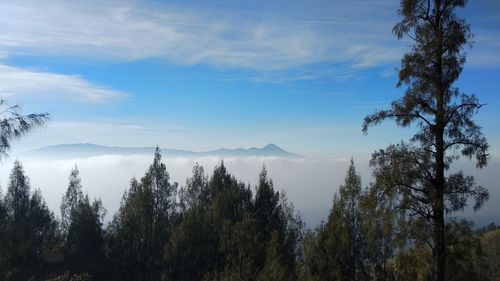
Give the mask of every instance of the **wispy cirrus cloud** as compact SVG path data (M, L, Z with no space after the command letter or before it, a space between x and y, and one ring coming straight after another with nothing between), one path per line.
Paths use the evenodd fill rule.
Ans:
M475 41L473 47L468 51L467 66L478 67L485 67L496 68L500 67L500 52L497 51L500 50L500 33L496 34L489 32L481 32L475 34Z
M381 21L376 17L393 15L396 7L391 1L380 2L353 1L346 4L323 2L305 3L291 2L289 6L276 2L264 7L257 4L248 11L240 8L225 8L219 9L215 6L173 3L154 4L149 2L115 1L98 2L88 1L53 1L49 2L25 1L19 2L5 2L0 5L0 53L7 57L26 54L74 56L93 59L120 61L130 61L151 58L162 58L174 63L183 65L204 64L225 68L241 68L262 71L278 71L319 63L347 63L358 68L372 67L397 60L402 50L390 33L393 21Z
M101 103L126 97L125 93L90 83L81 77L76 75L67 75L47 72L37 71L14 67L0 64L0 96L8 98L12 97L17 99L24 98L28 98L36 100L47 100L52 98L56 98L60 100L79 101L94 103Z
M142 1L5 1L0 4L0 59L26 55L35 56L60 56L90 60L125 62L146 59L162 59L178 65L190 65L205 64L220 69L238 69L252 72L241 75L253 80L267 82L298 80L311 80L331 76L331 69L337 67L342 70L333 77L349 77L366 69L383 66L395 66L412 43L397 40L391 33L393 25L399 20L397 15L398 1L365 1L361 0L345 1L278 1L248 2L215 1L207 2L175 1L164 2ZM500 39L497 29L487 27L500 25L494 10L494 1L483 1L492 11L477 12L482 6L472 2L464 11L476 34L476 47L470 50L468 59L472 67L495 67L499 65L497 49Z

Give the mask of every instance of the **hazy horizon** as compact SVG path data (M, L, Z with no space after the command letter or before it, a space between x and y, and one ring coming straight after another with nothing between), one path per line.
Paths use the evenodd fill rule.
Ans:
M242 180L255 185L261 167L265 162L278 189L285 189L291 199L311 222L325 217L334 193L343 181L349 158L353 157L363 177L364 187L372 181L368 162L373 151L410 138L415 133L416 127L400 128L390 122L371 128L365 136L361 129L363 118L377 109L388 108L393 100L402 96L406 87L396 88L401 57L412 48L410 39L398 40L391 31L398 19L399 1L252 1L236 2L220 0L209 3L194 1L125 1L115 2L89 1L79 2L57 1L44 2L30 1L0 3L0 96L12 104L19 104L23 113L48 112L51 119L46 125L13 142L9 160L0 164L0 183L5 190L11 160L19 158L24 164L34 187L40 187L52 210L56 209L67 183L70 168L76 164L80 167L84 186L91 196L101 196L109 213L113 213L131 177L142 175L152 157L101 156L81 159L52 159L45 161L23 158L23 152L50 145L73 143L90 143L107 146L133 147L156 146L194 151L208 151L221 148L260 147L273 142L290 152L305 156L304 159L280 159L242 158L226 159L230 171ZM471 26L475 44L466 48L467 61L458 81L453 85L468 94L475 94L484 105L474 117L489 142L490 164L483 170L474 170L474 163L461 160L455 167L463 167L491 192L492 198L478 214L500 211L494 207L499 192L495 176L499 174L500 134L498 127L500 102L496 82L500 76L500 6L498 0L471 1L458 12ZM174 158L165 160L172 178L183 185L196 159ZM209 175L220 158L201 158ZM113 177L101 174L104 170L112 170Z
M270 178L273 180L276 190L285 191L289 201L293 203L308 227L314 227L327 218L335 193L344 182L347 169L350 161L350 157L309 157L299 158L252 156L223 157L217 156L206 156L204 157L162 157L172 182L178 182L180 186L185 186L186 179L191 176L193 166L196 162L203 166L207 175L211 177L214 167L223 161L229 172L245 184L250 184L252 189L256 186L261 169L265 165ZM70 172L76 165L80 172L84 192L88 193L91 198L101 198L107 211L105 221L109 221L118 209L123 194L129 187L130 179L135 178L140 179L153 159L152 155L104 155L77 158L23 157L11 157L0 166L0 186L5 194L9 174L14 160L21 161L30 180L32 189L39 188L52 211L58 216L61 199L68 186L68 179ZM468 174L474 173L477 182L490 190L491 198L479 211L473 212L470 208L464 212L458 212L451 215L475 221L477 228L493 222L500 225L500 207L495 203L500 201L500 194L498 190L496 173L500 168L500 161L493 161L483 170L476 171L474 165L467 161L458 161L451 170L462 169ZM373 180L367 158L352 156L356 166L362 178L362 186L367 188Z

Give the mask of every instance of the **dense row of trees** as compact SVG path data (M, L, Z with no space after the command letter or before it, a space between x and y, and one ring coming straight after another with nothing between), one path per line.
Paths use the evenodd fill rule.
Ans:
M192 176L183 188L171 182L158 148L153 162L141 180L132 179L129 188L124 195L119 209L107 227L103 226L104 209L99 199L92 201L84 193L76 166L70 174L68 188L62 199L61 208L61 217L58 221L47 208L39 191L31 192L29 182L20 162L16 161L10 177L6 195L1 197L0 212L1 233L0 262L0 275L7 280L22 280L47 278L67 273L66 278L72 278L70 274L86 274L97 280L297 280L297 259L303 226L292 205L287 202L285 196L275 190L266 170L262 169L259 182L254 191L229 174L223 163L216 167L210 179L204 172L203 167L195 165Z
M433 226L416 214L409 212L405 205L411 198L401 194L401 190L394 188L388 188L386 178L379 178L367 188L363 189L359 177L356 173L354 166L351 162L344 184L334 198L333 204L327 221L319 226L314 231L308 230L303 241L304 257L302 269L307 277L305 280L430 280L436 277L433 259ZM446 267L450 269L445 276L445 280L497 280L498 270L496 265L499 261L497 254L484 254L482 236L472 231L472 223L449 216L446 220L446 230L445 237L447 253ZM497 244L500 233L493 224L486 230L478 231L482 233L496 231ZM379 172L375 168L375 176Z
M316 228L306 230L299 216L282 192L276 191L264 167L260 174L258 185L253 188L240 182L228 172L223 162L208 176L200 165L194 166L192 175L182 187L171 181L158 149L152 162L142 179L131 179L130 186L123 196L119 209L107 226L103 224L105 212L100 200L92 200L84 192L77 167L71 171L67 190L62 198L60 218L56 218L46 205L39 190L31 190L29 181L19 160L14 163L5 195L0 195L0 275L2 280L130 280L426 280L433 274L431 248L427 246L432 239L432 232L427 224L398 207L398 193L381 188L387 182L379 180L364 189L352 161L347 172L345 182L336 194L327 220ZM484 252L480 237L497 230L495 225L481 231L481 235L472 233L470 223L451 219L447 220L446 235L449 267L454 269L447 274L449 280L493 280L500 272L494 265L499 253ZM499 243L498 236L487 243Z

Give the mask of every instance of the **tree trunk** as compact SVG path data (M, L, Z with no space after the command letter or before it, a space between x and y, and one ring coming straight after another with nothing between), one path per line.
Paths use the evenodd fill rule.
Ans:
M436 144L436 174L435 195L433 204L434 240L434 251L435 281L445 281L446 252L445 230L444 207L444 199L445 179L444 170L445 172L444 153L444 141L443 106L444 92L440 87L437 99L438 109L437 113Z
M442 191L438 192L437 205L435 208L434 217L434 243L435 241L434 249L434 253L435 281L445 281L446 252L445 233L445 226L443 204L443 195Z
M444 139L445 123L444 119L445 111L445 103L444 99L445 93L445 87L443 84L443 34L441 12L441 0L435 0L436 18L434 27L438 42L436 52L436 70L437 78L435 86L436 92L437 109L436 116L435 146L436 150L436 176L435 197L433 214L434 216L434 272L436 281L445 281L446 257L445 224L444 215L444 200L445 178L444 174L445 168L445 150Z

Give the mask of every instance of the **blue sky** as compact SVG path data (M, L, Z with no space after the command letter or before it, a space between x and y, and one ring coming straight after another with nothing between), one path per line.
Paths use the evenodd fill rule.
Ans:
M291 151L307 155L343 156L366 154L411 135L411 129L397 129L389 123L372 129L367 137L361 133L362 118L378 108L384 108L402 93L402 89L396 89L396 69L404 52L409 49L411 42L397 39L391 33L392 26L397 22L398 1L228 1L1 1L0 6L0 95L12 103L20 103L25 112L50 112L52 120L49 125L16 143L15 148L20 150L61 143L89 142L105 145L132 146L159 146L195 150L259 146L273 142ZM500 2L494 0L472 1L461 13L471 25L474 35L474 46L468 50L468 62L458 84L464 92L476 94L487 105L476 117L489 140L493 157L500 149L498 81L500 74Z

